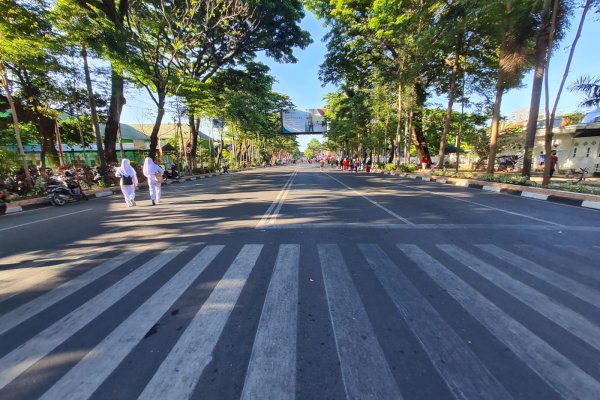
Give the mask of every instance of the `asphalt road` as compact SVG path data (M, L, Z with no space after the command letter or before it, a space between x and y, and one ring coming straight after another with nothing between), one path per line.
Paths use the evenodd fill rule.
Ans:
M0 223L0 399L14 399L402 399L599 399L600 391L600 215L598 211L520 197L382 175L351 174L304 164L247 171L163 187L162 204L151 207L147 192L137 192L137 207L127 208L119 196L2 216Z

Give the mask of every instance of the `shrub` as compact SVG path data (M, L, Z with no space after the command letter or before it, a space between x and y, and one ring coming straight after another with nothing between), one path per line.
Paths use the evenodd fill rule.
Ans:
M407 165L400 165L398 166L398 170L401 172L409 173L413 172L419 168L420 167L414 164L409 164Z
M396 165L392 163L388 163L384 165L383 168L384 171L390 172L394 170L395 170Z
M437 170L432 174L436 176L446 177L450 177L464 179L472 179L476 177L474 173L468 172L458 172L447 170Z
M600 188L594 187L588 185L582 184L578 184L561 183L557 184L550 184L550 188L554 189L567 191L587 194L600 195Z
M42 176L36 176L35 181L33 189L33 193L38 194L36 195L41 195L46 193L47 186L47 182L45 178Z
M196 175L199 174L205 174L213 172L213 169L211 168L206 167L202 168L196 168L192 170L192 173Z
M533 182L527 177L516 175L498 175L486 174L488 175L483 175L477 178L477 179L485 181L511 184L529 186L537 186L536 182Z

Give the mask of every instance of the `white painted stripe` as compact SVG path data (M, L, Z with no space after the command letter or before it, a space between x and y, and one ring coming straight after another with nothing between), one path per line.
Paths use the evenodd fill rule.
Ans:
M262 226L266 224L270 217L272 212L278 206L279 202L282 197L286 192L286 190L296 176L297 170L294 170L273 202L267 210L257 225L257 228Z
M600 201L590 201L586 200L582 202L582 207L596 209L600 210Z
M406 224L392 224L340 222L334 223L320 222L322 223L281 223L277 225L261 227L264 229L346 229L384 229L407 230L428 230L432 229L447 230L492 230L497 231L501 230L536 231L551 231L556 232L557 227L549 225L531 225L489 224L414 224L410 225ZM586 226L561 226L560 231L585 232L600 232L600 227Z
M55 219L64 217L89 211L93 210L90 208L88 209L81 210L74 212L68 213L60 215L42 219L25 223L4 228L1 228L0 231L3 231L12 229L37 223Z
M99 192L95 194L95 197L99 198L104 197L110 196L114 194L113 193L112 191L102 191L104 192Z
M53 305L122 265L136 256L138 253L133 252L129 253L122 253L118 256L101 264L69 281L62 284L53 290L5 314L0 317L0 334L2 334L37 314Z
M416 246L407 244L398 246L418 267L428 275L498 339L508 347L545 381L565 398L574 399L597 400L600 389L600 383L583 371L564 356L521 324L512 318L484 296L470 286L428 254Z
M262 249L263 245L245 245L240 252L228 270L198 312L145 388L138 399L189 399L205 368L212 359L212 352L218 341L220 336L251 271L256 263Z
M498 187L493 186L489 186L485 185L486 186L482 186L482 190L487 191L496 192L500 192L500 188Z
M417 176L415 175L407 175L406 177L410 179L416 180L417 178Z
M542 200L547 200L548 196L540 193L529 192L527 191L522 191L521 196L524 197Z
M269 218L268 224L274 224L274 223L278 217L283 204L285 201L293 184L293 182L297 174L297 171L294 171L293 178L289 183L289 184L281 196L275 209L272 213L270 219Z
M89 352L65 375L40 398L45 400L64 399L88 399L94 392L142 339L148 331L173 304L190 286L223 249L223 245L216 245L206 247L199 253L162 287L157 291L128 318L122 323L99 344Z
M374 270L376 276L404 320L426 352L431 362L444 380L457 399L512 399L511 396L459 336L446 322L410 281L377 245L370 245L360 244L359 247L363 255Z
M403 399L398 387L374 332L366 312L361 302L360 297L353 283L340 251L337 245L318 245L318 250L324 282L326 294L345 391L347 399Z
M562 257L554 263L559 267L565 271L566 273L575 272L595 280L600 281L600 268L593 265L588 265L588 263L581 263L573 259L565 258ZM533 256L537 259L552 259L553 257L552 253L548 253L548 249L541 249L535 246L529 245L517 245L516 247L526 252L528 257ZM585 254L583 249L576 247L575 248L583 251L573 250L574 254ZM591 255L591 260L595 259L599 256L596 254ZM564 248L566 249L571 250L570 248Z
M453 245L436 245L443 251L475 272L489 280L493 284L527 305L531 308L581 339L600 351L600 328L576 312L555 301L544 294L515 279L467 252Z
M600 308L600 292L553 271L543 267L536 263L500 248L497 246L489 244L476 245L476 246L506 262L507 264L520 269L544 281L553 286L565 291L582 300Z
M455 186L464 187L469 187L469 182L455 181L454 184Z
M11 214L21 212L23 211L23 208L20 206L16 206L14 207L8 207L6 210L6 214Z
M48 354L66 340L77 332L119 300L178 255L184 249L174 247L166 250L156 257L143 265L108 289L101 293L55 323L22 345L0 359L0 389L4 387L28 368Z
M445 179L436 179L436 182L439 183L446 184L447 182L447 180Z
M256 335L241 397L244 400L273 398L282 400L295 398L295 388L298 289L300 249L299 245L286 244L280 247L274 270L263 307L258 328Z
M35 287L41 284L50 285L54 283L65 269L73 269L92 262L94 258L99 256L104 250L94 252L90 251L86 258L82 259L80 254L75 251L64 252L61 257L54 257L54 260L50 257L40 260L43 263L51 263L51 261L59 261L56 259L68 259L68 262L58 262L57 264L48 266L28 267L12 270L3 271L0 277L3 284L0 288L0 303L5 301L25 291Z
M395 218L409 225L414 225L407 219L402 217L371 199L361 194L361 193L342 182L329 174L325 174L340 184L344 186L358 195L384 211Z
M189 181L194 181L198 178L194 176L192 177L191 178L190 176Z
M575 245L566 245L556 244L553 246L560 249L582 257L586 257L590 259L590 261L594 260L598 260L600 257L600 253L598 250L598 246L592 247L593 246ZM600 266L594 269L600 273ZM593 263L592 266L593 269Z

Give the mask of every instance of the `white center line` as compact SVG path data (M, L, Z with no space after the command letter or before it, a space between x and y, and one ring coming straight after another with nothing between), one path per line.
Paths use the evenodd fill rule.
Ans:
M45 221L54 219L67 216L76 214L92 210L91 208L87 209L86 209L70 213L60 215L39 220L21 224L5 228L1 228L0 231L3 231L32 224Z
M276 198L260 220L256 227L259 228L263 227L265 225L274 223L285 199L286 198L293 181L297 173L297 167L293 172Z
M563 225L554 222L530 216L523 214L502 209L471 201L459 198L455 196L447 195L438 193L408 185L399 184L397 185L412 189L426 192L433 195L450 198L457 201L460 201L475 205L496 211L518 216L537 221L557 226L561 226Z

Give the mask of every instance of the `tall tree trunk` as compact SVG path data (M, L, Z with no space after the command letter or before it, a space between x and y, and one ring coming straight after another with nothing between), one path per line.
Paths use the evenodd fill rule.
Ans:
M196 157L198 146L198 131L195 122L195 117L193 113L189 111L188 119L190 130L192 150L190 156L191 166L192 170L197 168L197 157Z
M542 185L547 186L550 182L550 159L551 146L553 135L553 128L556 112L561 95L570 67L576 46L580 37L585 19L593 0L587 0L584 6L576 35L571 46L568 58L551 113L549 116L548 73L548 66L551 56L552 49L554 44L554 37L556 29L556 21L558 16L559 0L554 0L553 9L548 42L547 63L545 70L546 102L546 117L545 146L546 156L549 160L545 163L544 174Z
M454 97L455 88L459 70L458 62L459 58L459 54L456 54L456 58L453 65L452 70L450 85L450 89L448 95L448 103L446 117L445 115L444 127L440 141L440 145L438 157L439 159L438 164L441 168L444 164L444 160L446 147L446 142L448 134L450 130L452 116Z
M537 34L535 49L535 64L530 106L526 130L524 159L523 164L522 176L530 176L533 157L532 153L535 142L541 97L542 93L544 73L546 64L546 52L547 54L551 12L545 12L540 28Z
M507 48L509 45L511 38L511 30L509 24L510 15L512 12L512 1L506 1L506 10L504 16L504 32L501 44L500 43L499 65L496 86L496 94L492 117L491 132L487 168L487 174L493 174L494 172L495 160L497 152L497 142L499 130L500 113L502 98L505 86L506 70L506 65Z
M4 63L0 61L0 80L5 91L11 111L13 123L14 133L25 174L26 180L26 188L32 188L32 182L31 177L23 147L20 134L20 125L15 104L13 99L8 77Z
M412 131L414 139L417 144L417 151L420 158L424 156L426 157L429 165L431 164L431 157L423 131L423 124L422 117L426 99L426 92L424 86L420 81L415 84L415 103L413 111Z
M492 117L490 141L486 172L489 174L493 174L497 149L497 142L499 129L500 111L504 87L504 74L500 71L498 74L496 85L496 94Z
M42 168L45 168L46 164L45 160L47 157L52 167L60 166L60 164L58 152L55 147L55 120L49 119L42 113L36 111L32 112L36 120L36 124L41 140L41 154ZM38 105L33 107L37 109Z
M401 133L402 129L401 129L402 105L402 85L400 82L398 85L398 92L397 115L397 120L396 133L395 144L396 142L395 152L396 160L395 164L398 165L400 164L400 153Z
M93 90L91 76L88 63L87 52L85 45L82 45L81 50L81 56L83 60L85 78L92 122L92 126L96 140L97 152L99 157L102 174L104 174L107 166L103 148L96 103Z
M166 96L166 92L160 89L157 94L158 102L157 114L154 125L152 130L150 144L149 157L156 161L156 157L158 144L158 136L165 111L164 107L165 103Z
M116 146L117 136L117 132L119 128L120 118L123 106L126 102L124 95L124 78L121 72L117 71L113 65L111 77L111 98L108 113L107 121L105 129L104 142L105 157L107 163L113 162L117 162Z

